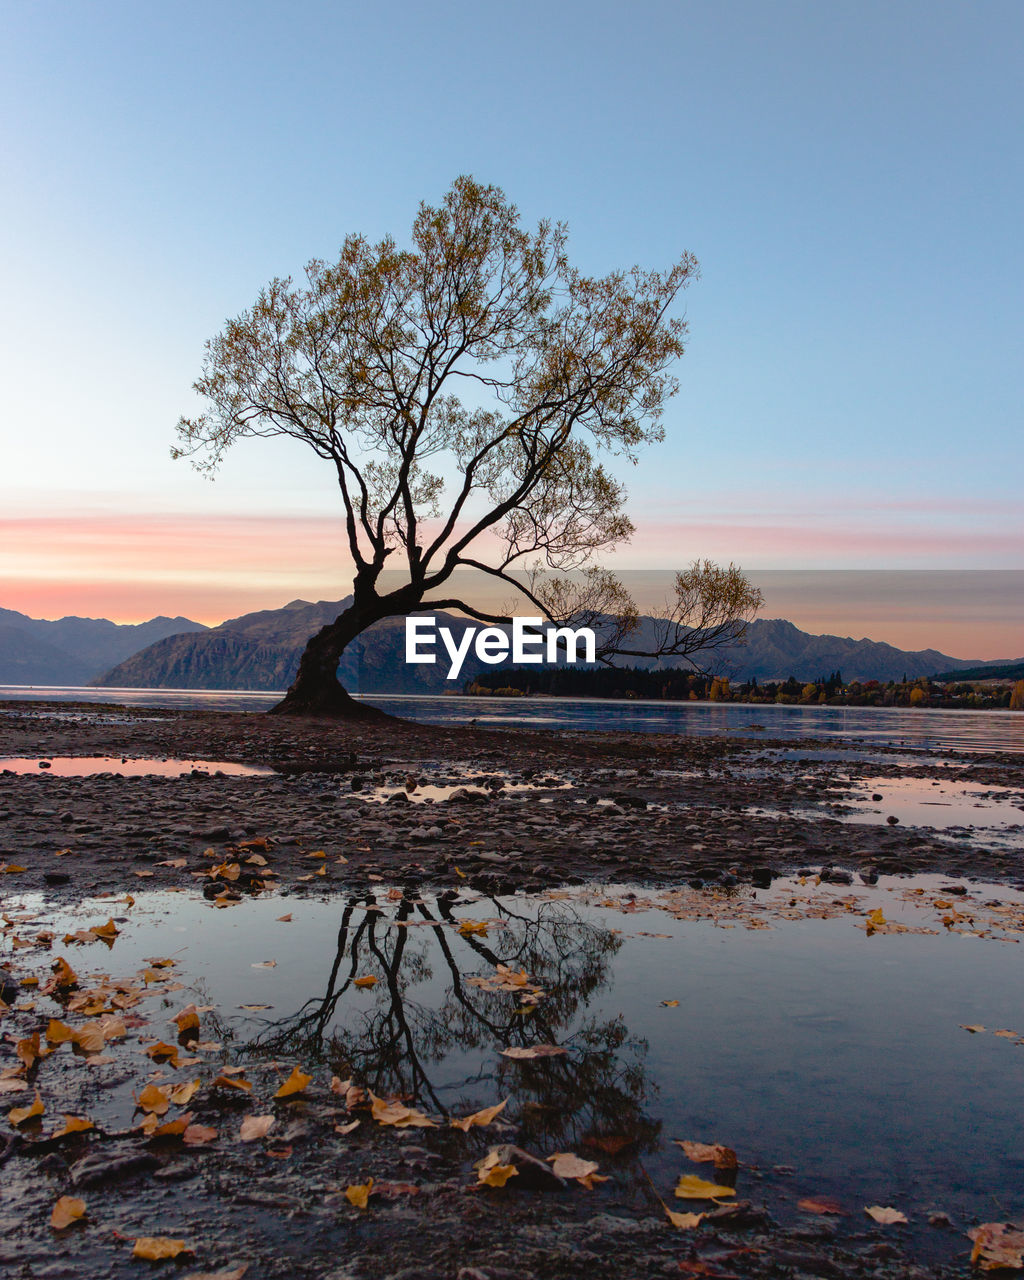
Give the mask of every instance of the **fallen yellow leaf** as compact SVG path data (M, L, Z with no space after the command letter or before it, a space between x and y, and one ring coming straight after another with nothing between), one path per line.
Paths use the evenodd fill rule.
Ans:
M185 1253L192 1252L191 1248L183 1241L164 1237L140 1237L135 1240L132 1252L133 1256L138 1258L156 1261L173 1258Z
M370 1178L366 1184L348 1186L345 1192L345 1196L354 1207L363 1210L367 1209L369 1196L372 1190L374 1180Z
M666 1209L665 1211L672 1225L680 1229L686 1230L696 1228L706 1215L694 1213L679 1213Z
M398 1127L435 1127L436 1123L421 1112L396 1101L386 1102L369 1091L369 1096L373 1118L383 1125Z
M9 1123L13 1126L17 1126L30 1119L44 1114L45 1108L37 1089L34 1100L28 1107L11 1109L8 1113Z
M552 1166L553 1172L560 1177L570 1179L584 1179L595 1173L599 1167L597 1162L584 1160L572 1153L556 1153L546 1159Z
M519 1174L517 1169L513 1164L504 1165L499 1163L499 1158L496 1151L492 1151L475 1165L479 1182L492 1187L504 1187L509 1179Z
M372 975L368 975L354 980L353 985L358 988L370 988L377 984L378 979Z
M980 1266L981 1270L994 1270L1002 1268L1024 1269L1024 1230L1011 1223L985 1223L968 1230L967 1235L973 1242L971 1262Z
M299 1067L295 1065L289 1077L280 1087L273 1096L277 1098L283 1098L304 1091L312 1079L311 1075L305 1074Z
M158 1115L164 1115L170 1107L170 1097L169 1092L154 1084L149 1084L138 1096L137 1101L139 1109Z
M51 1136L55 1138L79 1132L83 1132L91 1130L95 1128L94 1123L89 1119L65 1113L65 1124L64 1128L55 1132Z
M680 1146L688 1158L695 1163L713 1162L716 1168L728 1169L737 1167L737 1158L735 1152L730 1148L721 1144L708 1144L684 1140L675 1140L675 1144Z
M247 1116L242 1122L239 1135L242 1142L252 1142L264 1137L275 1124L275 1118L272 1114L262 1116Z
M453 1118L450 1125L467 1132L471 1127L476 1126L482 1127L490 1124L506 1107L510 1099L506 1098L502 1103L486 1108L463 1118Z
M51 1215L50 1224L54 1230L62 1230L82 1219L86 1210L85 1200L63 1195L54 1204Z
M696 1199L701 1200L735 1196L735 1188L719 1185L702 1179L694 1175L682 1175L675 1190L675 1197L683 1199Z
M865 1208L865 1212L875 1221L884 1225L907 1223L907 1217L901 1212L891 1207L871 1206Z
M171 1101L177 1105L186 1105L200 1088L202 1084L198 1078L193 1080L184 1082L170 1089L169 1096Z

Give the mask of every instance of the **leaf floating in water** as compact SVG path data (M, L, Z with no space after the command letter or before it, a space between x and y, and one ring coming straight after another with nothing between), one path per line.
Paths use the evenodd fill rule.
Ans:
M568 1052L564 1047L547 1044L542 1044L528 1047L513 1046L502 1050L500 1055L517 1060L528 1060L563 1055Z
M369 1091L369 1096L373 1118L383 1125L398 1127L436 1127L436 1123L420 1111L408 1107L397 1101L387 1102Z
M660 1002L662 1007L673 1008L679 1007L679 1000L664 1000Z
M842 1215L844 1211L838 1201L829 1197L812 1197L798 1200L798 1208L818 1215Z
M378 979L372 975L368 975L354 980L353 985L358 988L370 988L377 984Z
M484 1109L463 1118L452 1118L451 1126L468 1132L471 1127L476 1126L482 1127L491 1124L507 1105L510 1099L506 1098L502 1103Z
M986 1029L984 1025L978 1024L960 1024L961 1028L964 1029L973 1034L977 1034L985 1032Z
M12 1108L8 1113L8 1121L13 1126L18 1126L26 1121L44 1114L45 1108L37 1089L34 1100L29 1106L21 1108Z
M675 1190L675 1197L682 1199L692 1199L705 1200L736 1196L735 1188L720 1185L704 1180L694 1175L682 1175Z
M738 1163L736 1154L734 1150L721 1144L708 1144L684 1140L675 1140L675 1145L679 1145L690 1160L696 1163L712 1162L716 1168L727 1169L736 1169Z
M890 1207L876 1206L865 1207L865 1212L875 1221L883 1225L890 1225L907 1223L907 1218L902 1212Z
M65 1126L51 1135L54 1139L72 1134L92 1130L96 1127L92 1120L65 1113Z
M295 1065L289 1077L274 1094L274 1098L284 1098L304 1091L312 1079L311 1075L305 1074L299 1067Z
M995 1270L1001 1268L1024 1269L1024 1229L1012 1223L985 1223L968 1230L967 1235L974 1242L970 1261L984 1270Z

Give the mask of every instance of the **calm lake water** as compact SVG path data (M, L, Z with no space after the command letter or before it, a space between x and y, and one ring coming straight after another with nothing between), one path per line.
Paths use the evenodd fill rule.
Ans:
M175 961L167 976L184 985L169 1005L204 1005L202 1063L177 1078L210 1078L225 1064L249 1064L255 1111L296 1061L324 1088L333 1070L385 1094L400 1094L442 1123L506 1099L519 1144L537 1152L572 1151L600 1162L613 1196L638 1188L647 1175L668 1202L679 1175L712 1172L686 1161L675 1140L725 1143L739 1154L737 1194L764 1202L783 1223L798 1220L801 1196L836 1196L847 1214L840 1227L863 1229L865 1204L903 1210L917 1250L966 1254L964 1238L928 1228L926 1214L938 1208L961 1224L1024 1212L1024 1158L1019 1139L1019 1101L1024 1081L1022 894L981 885L947 898L942 877L884 878L877 887L840 888L788 878L767 889L648 891L621 886L497 897L461 892L419 897L385 887L339 900L297 894L249 899L223 912L194 894L138 893L131 907L111 899L53 911L35 894L9 902L19 933L83 928L115 916L120 932L109 951L97 945L73 950L75 971L130 974L156 955ZM105 1085L90 1100L90 1115L110 1128L131 1124L137 1083L151 1068L132 1039L106 1047L115 1060L94 1074ZM503 1050L554 1044L564 1053L534 1061L510 1059ZM18 952L18 961L47 975L54 953ZM372 1168L372 1126L366 1118L350 1141L365 1145ZM140 1034L149 1043L171 1013L164 1008ZM524 986L503 985L501 965L522 976Z
M692 736L758 736L781 739L821 738L878 745L1024 753L1024 714L1008 712L941 711L924 709L817 707L553 698L479 698L463 696L363 695L361 699L390 713L423 723L462 724L472 721L484 726L670 733ZM84 702L167 708L199 708L241 711L268 709L283 695L237 691L0 686L0 700Z

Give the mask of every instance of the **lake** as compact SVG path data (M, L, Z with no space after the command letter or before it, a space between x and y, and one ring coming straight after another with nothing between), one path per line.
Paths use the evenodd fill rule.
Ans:
M361 699L394 715L425 723L448 724L476 723L485 727L513 727L576 731L603 730L681 734L687 736L760 736L776 739L831 739L872 745L1024 753L1024 714L1001 711L944 711L927 709L688 703L641 700L394 695L361 695ZM85 702L159 708L257 711L269 709L283 694L236 691L0 686L0 700Z

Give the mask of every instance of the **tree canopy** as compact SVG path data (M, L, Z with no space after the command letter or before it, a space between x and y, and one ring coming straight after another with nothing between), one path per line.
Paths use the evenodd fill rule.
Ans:
M345 544L355 567L352 605L311 640L280 712L353 714L356 706L336 681L337 660L348 641L382 618L433 607L456 608L491 624L509 620L450 594L454 571L468 567L507 583L514 597L550 622L605 620L602 657L621 650L636 629L637 610L622 585L595 558L631 536L624 489L603 464L610 456L636 461L644 448L663 439L662 411L678 385L669 368L683 352L686 322L669 311L699 268L688 252L662 273L635 268L590 277L569 264L566 226L545 221L528 230L501 190L462 176L436 207L421 204L407 248L350 234L335 262L310 261L303 280L273 279L250 308L209 341L195 390L207 401L205 414L180 420L175 452L211 472L236 439L287 435L304 443L335 470L343 508ZM738 572L704 564L682 574L658 652L696 651L698 630L733 639L760 598ZM401 564L401 585L385 590L380 575Z

